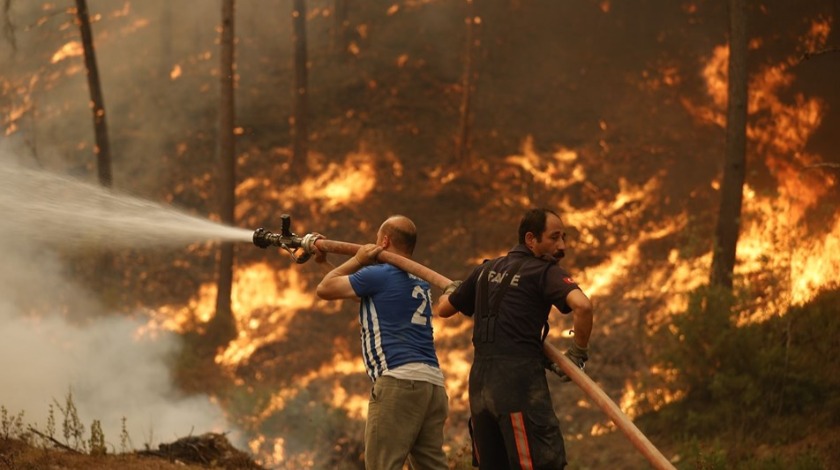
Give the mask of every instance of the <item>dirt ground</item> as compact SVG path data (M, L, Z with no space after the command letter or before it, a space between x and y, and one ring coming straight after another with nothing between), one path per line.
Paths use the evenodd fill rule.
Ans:
M43 469L66 470L164 470L174 469L185 470L195 469L258 470L264 468L251 460L247 455L231 446L223 435L215 434L205 434L200 436L182 438L171 444L161 444L159 450L110 455L89 455L71 450L54 447L48 448L31 445L19 439L0 438L0 468L12 470L39 470Z

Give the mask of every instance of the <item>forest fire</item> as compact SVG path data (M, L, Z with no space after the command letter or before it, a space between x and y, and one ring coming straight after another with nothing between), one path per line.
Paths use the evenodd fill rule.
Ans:
M312 290L308 289L295 266L283 271L276 272L265 264L258 264L236 273L232 298L232 308L237 320L239 335L216 359L218 363L229 366L234 366L246 359L261 345L283 340L287 333L287 325L299 310L311 307L317 301ZM216 305L211 304L210 309L212 312Z
M518 213L537 204L557 209L568 228L567 268L597 307L590 373L632 419L686 397L688 371L654 357L668 340L683 341L682 321L696 308L694 293L709 284L715 221L724 179L720 175L727 117L729 48L724 5L714 2L649 2L631 7L622 2L444 2L436 0L307 4L306 32L300 33L287 11L238 1L234 18L220 22L215 8L190 13L167 2L125 2L91 5L92 36L79 35L77 11L47 2L8 2L3 25L0 113L14 160L95 179L100 132L110 134L113 187L186 207L190 212L242 227L271 227L284 212L302 220L296 229L352 239L374 231L383 212L405 213L422 221L422 262L452 278L509 250ZM836 136L838 94L831 88L836 48L836 7L810 1L795 6L770 3L752 6L748 34L747 161L734 274L733 332L744 334L792 321L822 291L840 287L840 222L837 206ZM202 358L202 365L222 373L218 382L184 381L192 391L206 387L235 424L243 426L250 449L264 465L286 468L324 468L358 458L371 384L360 359L356 305L321 301L314 293L327 265L297 264L282 252L235 247L230 303L237 337ZM216 313L218 245L199 240L171 260L137 253L115 257L113 278L123 291L93 291L111 307L115 298L144 307L148 320L135 334L153 336L167 330L201 342ZM447 453L468 438L468 380L472 357L470 318L432 319L450 402ZM556 407L573 452L605 442L617 428L576 387L551 387L564 401ZM220 163L220 89L222 44L234 50L233 171ZM99 89L107 106L110 131L90 127L91 86L84 51L97 51ZM559 346L571 343L571 319L554 311L549 341ZM73 279L99 289L95 277L105 275L87 260L72 266ZM218 201L234 188L232 217ZM219 34L236 24L230 44ZM575 18L558 30L552 18ZM464 28L481 22L480 37ZM453 451L451 467L467 461Z
M817 186L783 173L781 166L768 165L779 180L781 198L765 197L747 184L744 203L745 221L738 249L739 262L736 273L748 285L771 272L787 280L787 291L758 299L748 321L760 321L783 312L787 306L808 301L818 289L833 285L840 276L840 263L823 255L840 249L840 220L824 234L806 234L798 227L805 210L815 204L835 180L824 177ZM607 299L612 297L661 299L660 308L646 314L653 325L685 310L687 294L707 281L710 254L685 259L675 247L668 252L665 263L644 265L641 248L647 242L663 239L685 230L689 216L685 215L649 223L603 262L582 270L576 277L592 297ZM336 310L338 306L318 302L296 266L275 273L267 264L259 263L237 271L234 289L234 306L241 335L216 357L217 362L232 369L246 361L259 347L284 340L289 322L299 310L314 308ZM810 106L786 106L775 95L785 82L776 71L769 72L762 98L750 106L784 117L777 125L751 128L750 139L777 161L803 148L811 132L820 125L821 108L817 100L806 101ZM370 160L357 155L341 164L329 164L319 176L307 178L297 186L282 190L270 189L270 197L287 205L302 193L327 211L363 200L374 188L377 176ZM338 351L328 363L297 378L295 382L275 392L255 420L261 422L284 409L315 381L331 381L331 407L345 411L349 417L365 420L367 395L348 390L336 377L364 375L361 364L345 351ZM657 204L661 183L655 176L640 186L620 178L619 190L612 199L599 200L594 206L585 210L570 208L565 217L568 225L582 228L577 242L596 247L600 242L589 228L595 220L605 224L617 214L638 216ZM522 154L507 157L507 163L528 173L535 183L560 190L586 179L586 171L573 150L560 150L547 159L537 154L529 137L523 144ZM440 360L445 371L453 411L467 410L466 380L471 362L469 349L450 348L440 352ZM186 309L158 311L160 327L182 331L209 319L214 308L215 288L208 283ZM621 408L632 417L644 409L657 408L682 396L680 390L639 389L628 379L621 400ZM249 445L267 463L281 463L290 455L285 437L268 438L260 434ZM470 322L435 326L438 339L469 335ZM644 268L647 281L628 290L614 291L620 281ZM697 117L715 123L723 122L721 110L693 108ZM593 424L588 434L596 436L615 431L613 423L605 421ZM674 371L656 369L649 372L672 382ZM252 178L241 185L240 191L268 184ZM720 55L725 49L718 48L712 63L725 64ZM725 91L710 78L709 90ZM250 210L242 203L238 209L242 215ZM551 338L567 335L555 330ZM716 104L720 95L712 94Z
M283 339L287 332L286 326L298 310L312 307L316 301L314 294L308 287L295 266L276 272L265 263L259 263L236 271L232 299L232 310L236 318L239 337L230 343L227 349L219 354L216 359L218 363L228 366L234 366L245 360L261 345ZM184 332L198 329L211 319L215 310L216 288L214 283L203 284L197 295L182 307L162 307L153 312L147 326L140 333L152 333L158 329ZM322 308L329 311L331 307L327 304Z
M792 60L765 68L750 82L749 113L755 118L748 127L748 137L756 153L761 155L775 180L778 196L758 191L748 183L744 190L744 220L738 245L736 275L742 288L747 290L755 297L742 320L756 323L785 312L788 307L806 302L822 289L835 287L840 277L840 260L825 253L839 253L840 221L834 220L824 233L808 233L801 224L807 210L814 207L836 182L834 175L807 170L821 161L804 150L811 136L821 124L825 108L819 99L797 95L791 104L780 97L793 82ZM681 214L671 219L647 223L644 230L627 239L601 263L582 270L575 278L593 298L661 299L660 307L645 314L649 324L658 324L686 310L688 293L707 282L711 253L685 259L677 248L671 250L665 263L652 263L641 256L641 247L647 242L680 233L688 223L688 214ZM644 214L659 203L660 182L654 177L642 186L633 186L621 178L621 189L612 200L599 200L588 210L571 207L563 216L571 227L584 227L575 243L591 247L605 242L593 236L592 225L608 225L615 214ZM564 158L543 158L537 155L530 138L524 142L522 155L508 157L506 162L517 165L543 186L561 189L585 180L585 171L572 152ZM685 106L698 120L720 126L725 125L727 46L718 46L702 71L713 106L698 106L684 100ZM666 389L639 391L628 380L621 402L622 409L633 417L641 408L658 407L682 397L680 391ZM810 49L823 46L826 38L826 22L817 20L804 41ZM639 272L646 272L646 283L632 285L629 290L621 281ZM652 371L667 383L674 383L673 371ZM590 434L600 435L607 429L596 424ZM663 76L678 76L677 71L669 66ZM668 78L664 83L671 86L677 80ZM758 158L751 158L751 165L760 165ZM626 290L613 292L616 287Z
M751 80L748 107L749 115L757 117L748 125L747 134L754 147L778 181L780 190L786 197L796 199L791 212L794 224L809 207L813 206L835 181L833 175L805 171L820 161L818 156L808 154L804 149L810 137L820 125L826 106L817 98L807 98L800 94L795 95L795 103L787 103L779 97L795 81L791 68L797 59L790 56L785 62L766 67ZM697 107L686 103L686 107L700 120L723 126L725 122L724 112L727 101L727 78L728 46L717 46L703 71L708 93L714 103L713 107ZM802 38L803 46L811 50L824 46L830 28L826 20L820 19L814 21L808 34Z
M817 98L807 98L800 94L796 94L794 103L787 103L780 97L793 82L794 76L791 68L798 59L790 56L786 61L765 68L751 80L748 107L751 116L757 116L748 126L747 133L756 153L764 159L769 170L776 177L778 197L761 195L748 184L745 190L745 222L738 248L739 264L736 272L748 278L750 273L768 269L787 271L789 303L798 304L809 300L819 288L831 285L829 279L837 279L840 274L836 266L821 265L828 271L818 275L804 266L814 266L811 260L824 258L822 249L835 243L839 233L835 222L831 231L825 234L804 234L800 223L807 210L814 207L836 181L832 174L807 170L820 162L820 158L805 151L806 144L821 123L826 106ZM720 125L725 122L726 91L728 48L720 45L715 50L704 71L708 92L715 106L701 110L688 106L697 118ZM809 30L802 38L802 47L811 51L824 46L830 30L830 19L820 18L813 21ZM784 305L777 305L758 317L780 312ZM822 279L828 284L814 283L813 279ZM753 157L751 164L756 165L760 162Z
M542 184L548 187L559 188L565 187L572 183L581 181L585 178L584 169L579 163L572 166L571 170L567 167L575 162L578 156L574 150L562 149L554 153L551 160L542 158L534 149L533 137L529 135L523 142L521 155L513 155L506 158L507 163L518 166L530 174L534 181ZM570 177L564 177L567 173Z
M318 211L331 211L347 205L356 203L365 199L375 186L377 179L371 156L364 154L351 154L341 163L328 163L317 175L305 178L300 183L280 188L275 185L271 177L251 177L240 184L237 189L237 194L245 194L254 191L262 192L264 197L279 210L291 210L296 203L303 203L318 207ZM246 214L256 209L253 205L256 201L250 202L244 199L237 207L237 215L240 219Z

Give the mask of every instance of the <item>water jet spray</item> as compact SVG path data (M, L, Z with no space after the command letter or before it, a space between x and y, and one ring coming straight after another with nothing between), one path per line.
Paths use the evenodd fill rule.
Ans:
M69 248L90 247L141 247L187 245L200 241L247 242L251 240L251 230L228 226L170 207L64 176L4 163L0 165L0 211L4 224L0 236L13 240L24 240Z

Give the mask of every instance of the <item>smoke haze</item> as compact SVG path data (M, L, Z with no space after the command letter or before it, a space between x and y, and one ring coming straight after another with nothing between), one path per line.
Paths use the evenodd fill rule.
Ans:
M73 247L86 240L108 241L108 232L120 234L119 224L139 230L133 239L127 232L111 239L128 237L125 241L147 245L156 240L160 243L187 240L166 237L164 232L193 224L206 230L236 231L138 199L112 196L98 188L58 176L24 169L4 163L0 167L0 210L3 215L3 229L0 233L0 322L3 326L0 333L0 402L12 416L24 411L24 422L44 432L50 405L56 403L63 407L70 392L87 436L93 419L100 420L108 444L119 450L123 416L133 446L137 448L204 432L232 432L221 409L206 396L181 397L172 382L167 361L176 355L182 345L177 335L163 330L152 336L138 336L138 330L145 323L142 316L125 315L132 312L105 312L92 293L72 279L61 259L44 242ZM57 407L55 417L59 430L64 418ZM108 203L115 212L108 213L95 206ZM16 159L3 151L3 162Z
M259 227L283 213L292 214L296 228L318 229L333 239L366 240L386 216L401 212L414 218L421 230L417 260L455 278L469 273L475 263L506 251L520 213L534 204L557 208L571 232L565 263L598 306L596 363L605 392L642 411L675 397L672 379L656 371L657 328L685 309L683 297L707 279L717 212L724 143L727 13L726 2L510 1L472 3L423 0L380 2L307 1L309 157L305 165L292 160L294 84L291 1L236 2L235 34L236 220L240 227ZM181 397L170 381L167 361L184 346L175 334L136 338L148 311L193 334L214 311L216 251L209 239L245 240L249 233L194 220L219 211L219 4L196 0L88 1L110 139L114 189L137 200L102 191L95 183L94 134L79 30L69 3L10 1L0 42L0 128L19 147L7 153L0 137L0 162L23 161L29 170L0 163L0 365L3 371L0 404L43 427L49 405L72 391L85 426L101 418L108 442L117 442L123 415L136 448L152 433L155 441L227 427L222 411L206 397ZM740 276L765 311L785 302L789 284L822 286L836 279L838 226L837 143L840 61L834 52L793 64L802 53L838 44L836 0L764 3L751 14L750 86L760 106L751 112L747 203L743 212L748 244L739 247ZM355 412L367 405L368 380L359 369L356 313L349 303L338 316L310 297L324 271L314 264L290 267L288 256L252 249L237 250L232 298L240 335L226 351L238 402L223 411L248 431L260 459L292 468L295 456L330 469L335 461L357 461L364 425ZM467 444L469 329L447 326L436 330L451 396L449 440L454 452ZM632 464L605 464L601 438L594 431L605 419L595 407L563 406L563 428L577 436L568 449L588 468L642 468ZM127 247L112 276L89 267L98 251ZM801 194L814 192L816 203L798 220L783 213ZM563 404L583 403L568 386L555 392ZM468 170L462 169L455 142L464 137ZM111 309L99 303L113 294L128 300ZM338 4L347 4L344 33L338 26ZM466 15L474 17L471 47L466 44ZM799 287L793 298L810 299L812 288ZM831 185L801 179L832 174ZM62 261L71 247L78 266ZM116 288L100 293L97 280ZM188 210L175 214L157 203Z

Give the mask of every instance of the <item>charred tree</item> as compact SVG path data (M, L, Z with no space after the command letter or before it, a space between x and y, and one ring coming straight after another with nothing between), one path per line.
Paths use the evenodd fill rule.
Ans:
M169 80L172 69L173 59L172 44L173 40L172 27L172 6L171 2L164 2L162 6L161 18L160 41L160 60L159 64L160 68L160 75L163 80Z
M350 42L348 13L350 0L334 0L334 17L333 42L333 49L336 56L342 59L346 59L349 55Z
M218 155L220 163L220 216L223 223L233 225L234 219L236 175L234 129L234 0L222 0L222 24L220 46L220 93L218 139ZM234 247L232 243L221 243L218 264L218 276L216 309L215 314L208 327L209 338L216 346L225 344L236 337L236 326L231 307L231 299L233 275Z
M746 0L729 0L729 19L730 49L728 69L728 99L724 162L719 212L715 235L710 284L731 290L741 221L741 214L746 166L747 79L746 57L747 53L747 26L745 6Z
M15 54L17 51L17 45L15 31L15 27L11 20L10 15L11 6L12 0L4 0L3 5L3 11L4 15L3 20L3 26L4 34L12 49L12 53Z
M466 0L467 15L465 19L466 29L466 43L464 57L464 66L462 80L462 94L460 108L460 118L457 155L457 160L462 167L467 168L472 165L472 155L470 142L471 120L471 103L474 84L476 79L473 65L474 61L474 52L479 42L476 38L475 32L478 20L474 11L474 0Z
M111 159L104 100L98 70L87 4L87 0L76 0L77 9L76 13L80 28L89 89L91 101L90 105L93 111L94 129L96 143L94 151L96 155L99 181L102 186L108 187L112 185Z
M294 84L293 110L291 120L291 125L293 137L293 155L291 165L293 170L307 164L308 146L308 86L306 20L306 0L294 0L292 16L293 24L294 71L295 75Z

